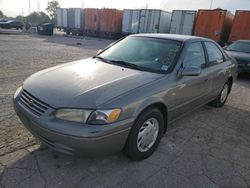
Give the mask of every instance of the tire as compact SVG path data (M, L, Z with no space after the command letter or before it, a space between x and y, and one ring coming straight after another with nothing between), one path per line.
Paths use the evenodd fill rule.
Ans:
M131 130L125 146L125 152L130 159L135 161L139 161L147 158L151 155L152 155L155 150L158 146L164 131L164 119L163 115L159 109L155 108L149 108L140 115L137 119ZM147 145L147 147L143 147L143 145ZM144 143L147 142L147 144ZM140 136L143 135L145 136Z
M216 99L211 102L211 105L215 107L222 107L225 103L228 97L228 96L230 89L231 86L229 81L227 81L224 85L220 93L217 97Z

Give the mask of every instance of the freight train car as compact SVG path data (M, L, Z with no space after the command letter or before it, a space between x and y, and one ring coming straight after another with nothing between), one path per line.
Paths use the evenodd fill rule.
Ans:
M56 22L57 27L59 30L63 30L67 29L68 25L68 20L67 15L68 17L67 13L68 15L68 9L64 8L58 8L56 11L56 16L57 24Z
M141 9L140 14L139 27L138 32L141 33L169 33L170 28L171 14L171 13L166 11L153 9Z
M235 16L233 24L230 35L229 39L229 43L231 43L237 40L243 40L241 39L250 40L250 11L242 10L237 10Z
M173 10L171 19L170 28L170 32L171 34L175 34L192 35L193 33L193 28L195 23L197 11L187 10Z
M123 12L122 30L122 34L125 35L138 33L139 31L140 12L140 10L138 9L124 9Z
M194 35L197 36L206 37L212 39L217 42L222 46L227 42L230 32L233 23L233 19L234 17L229 11L220 9L211 10L207 10L203 9L204 10L199 10L198 13L197 17L194 31Z

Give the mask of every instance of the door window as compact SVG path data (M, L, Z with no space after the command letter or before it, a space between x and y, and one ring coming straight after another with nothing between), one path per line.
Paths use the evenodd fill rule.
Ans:
M205 58L205 56L202 44L200 43L202 42L194 42L189 45L185 53L185 56L183 62L183 67L193 67L204 68L206 63Z
M222 53L218 47L214 44L211 42L205 42L205 46L207 50L209 63L210 66L222 63L223 61L224 63L224 57Z

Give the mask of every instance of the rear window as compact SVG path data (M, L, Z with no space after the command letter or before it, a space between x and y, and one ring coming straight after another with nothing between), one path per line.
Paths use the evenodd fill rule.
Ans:
M250 53L250 42L242 42L238 41L240 42L236 42L228 46L226 50L231 51L241 52L246 53Z

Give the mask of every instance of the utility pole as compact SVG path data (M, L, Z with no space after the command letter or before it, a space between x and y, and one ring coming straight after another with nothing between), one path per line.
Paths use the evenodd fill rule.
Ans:
M40 4L39 0L38 1L38 12L40 12Z
M22 16L24 16L24 11L22 7Z
M82 0L82 8L84 8L84 1Z
M28 5L29 3L29 14L31 14L31 1L29 0Z
M212 9L213 0L211 0L210 5L210 9Z

